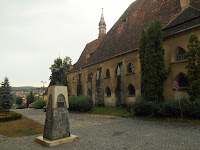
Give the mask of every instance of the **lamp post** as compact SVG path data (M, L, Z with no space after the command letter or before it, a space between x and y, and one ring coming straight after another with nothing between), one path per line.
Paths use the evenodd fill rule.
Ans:
M41 81L42 84L43 82L43 101L44 99L44 86L46 82L47 81Z

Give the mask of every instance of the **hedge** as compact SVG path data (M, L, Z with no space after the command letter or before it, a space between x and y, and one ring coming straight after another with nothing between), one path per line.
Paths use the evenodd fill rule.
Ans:
M46 107L46 101L42 100L39 100L35 101L35 102L33 106L33 108L38 109L42 109L45 105Z
M77 97L73 96L70 96L69 99L69 110L78 111L84 112L86 111L90 111L93 107L93 102L91 97L89 96L75 96Z
M134 104L133 102L132 108L136 116L158 117L173 118L179 118L181 117L181 113L180 109L179 102L178 100L169 100L161 103L155 102L146 101L141 98L137 98L136 102ZM184 118L199 119L200 119L200 99L197 99L193 102L192 102L185 98L183 98L180 100L181 106L181 108L183 115Z
M23 115L15 112L7 112L5 113L0 113L0 122L8 121L20 119L22 116Z

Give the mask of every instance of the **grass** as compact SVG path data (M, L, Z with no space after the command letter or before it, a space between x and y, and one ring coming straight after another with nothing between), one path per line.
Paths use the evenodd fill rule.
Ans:
M16 137L28 136L32 135L41 134L43 133L43 129L44 129L43 125L42 125L31 120L25 117L22 117L21 119L5 122L0 122L0 134L5 135L3 136Z
M94 110L88 113L90 114L103 115L118 116L129 115L129 113L124 109L126 108L122 108L108 107L94 107Z

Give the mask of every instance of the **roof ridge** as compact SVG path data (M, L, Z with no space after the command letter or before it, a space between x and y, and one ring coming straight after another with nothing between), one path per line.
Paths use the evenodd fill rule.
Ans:
M190 4L188 8L191 7L191 8L196 10L199 11L200 11L200 9L198 9L194 7L191 5Z

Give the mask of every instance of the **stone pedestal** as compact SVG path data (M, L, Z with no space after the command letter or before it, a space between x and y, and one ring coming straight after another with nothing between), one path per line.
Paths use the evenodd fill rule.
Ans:
M44 145L44 146L48 145L49 146L53 145L54 146L72 141L78 138L77 136L71 136L70 131L69 117L68 106L69 108L68 100L68 96L67 87L65 86L50 86L48 89L48 95L47 108L45 124L44 130L43 137L38 137L36 138L36 142L37 142Z

